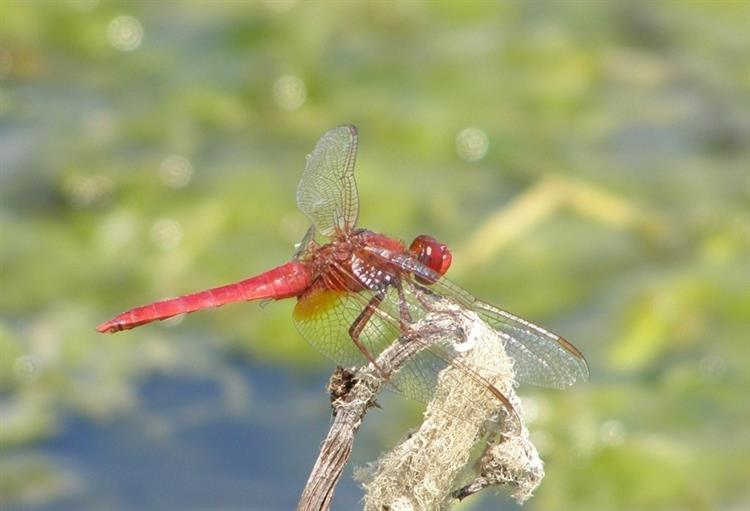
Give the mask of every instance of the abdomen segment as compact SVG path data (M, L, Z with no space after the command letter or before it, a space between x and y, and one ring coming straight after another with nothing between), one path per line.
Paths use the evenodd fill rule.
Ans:
M96 327L98 331L111 333L136 327L153 321L166 319L181 314L212 307L218 307L228 303L264 299L282 299L299 295L310 286L312 275L310 268L306 265L297 261L292 261L261 274L239 282L134 308L120 314Z

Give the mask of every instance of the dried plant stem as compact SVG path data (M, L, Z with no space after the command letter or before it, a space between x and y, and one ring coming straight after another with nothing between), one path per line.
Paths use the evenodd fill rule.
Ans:
M364 508L369 511L379 511L383 509L426 510L448 509L456 498L464 498L488 486L496 484L511 484L513 495L519 503L525 501L543 478L542 462L528 437L528 433L519 416L510 416L497 399L483 387L483 383L470 377L455 367L448 367L440 374L433 399L428 405L423 422L418 430L377 461L369 478L364 484L366 492ZM520 414L521 404L514 391L514 377L512 364L495 333L472 313L462 312L453 318L462 331L466 333L466 348L458 357L461 364L470 368L492 384L509 399L515 410ZM474 446L486 436L491 437L476 469L480 475L457 490L458 484L465 472Z
M323 442L318 457L298 503L297 510L314 511L329 509L335 487L351 454L354 438L368 409L374 405L376 397L385 380L378 369L372 363L353 372L338 368L332 377L329 386L332 398L333 420L327 436ZM377 357L378 366L385 371L395 372L413 355L424 348L427 343L416 343L400 338ZM423 321L428 322L429 316Z
M543 476L542 464L520 420L502 420L506 410L498 400L484 389L481 382L455 367L450 366L439 375L433 399L428 405L424 421L419 429L378 460L363 482L366 494L364 507L368 510L424 510L445 509L457 498L464 498L493 484L512 484L514 497L520 502L528 498ZM444 304L442 311L431 313L414 326L423 342L416 343L400 338L378 356L377 364L387 371L395 371L418 352L433 344L460 337L457 343L465 347L456 360L494 384L510 401L515 409L520 411L520 402L513 391L514 381L511 361L505 354L499 339L476 315ZM385 382L377 369L371 364L352 373L339 369L330 382L334 419L298 505L298 510L320 510L329 509L335 487L350 456L355 435L368 409ZM478 466L479 476L463 485L458 484L477 442L487 437L486 425L491 422L496 425Z

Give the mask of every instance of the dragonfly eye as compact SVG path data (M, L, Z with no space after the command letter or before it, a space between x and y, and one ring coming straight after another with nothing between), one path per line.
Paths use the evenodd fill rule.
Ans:
M427 235L420 235L414 239L410 246L409 251L423 264L441 276L445 274L449 268L452 261L452 254L446 245Z

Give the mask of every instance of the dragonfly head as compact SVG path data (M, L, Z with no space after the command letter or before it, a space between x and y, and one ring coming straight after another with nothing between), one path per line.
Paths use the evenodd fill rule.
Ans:
M410 245L409 250L415 257L420 262L435 272L440 276L444 275L450 267L452 260L452 255L446 244L441 243L430 236L426 235L420 235L415 238ZM425 280L427 284L432 283L427 279L416 277L421 281Z

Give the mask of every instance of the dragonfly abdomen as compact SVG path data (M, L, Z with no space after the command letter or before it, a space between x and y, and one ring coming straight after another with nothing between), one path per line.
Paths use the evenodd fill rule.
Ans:
M167 319L177 315L196 311L201 309L221 306L229 303L262 299L281 299L301 295L309 286L312 278L309 266L297 261L292 261L261 274L239 282L134 308L120 314L114 318L97 326L98 332L114 332L130 329L154 321Z

